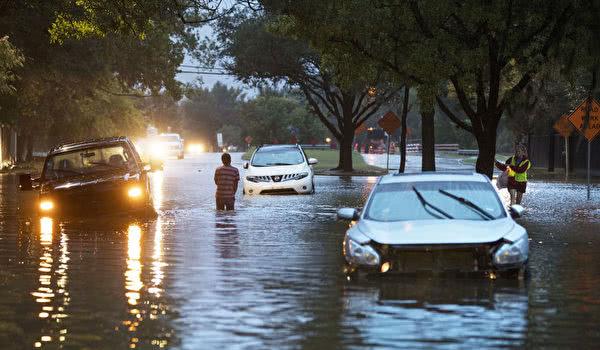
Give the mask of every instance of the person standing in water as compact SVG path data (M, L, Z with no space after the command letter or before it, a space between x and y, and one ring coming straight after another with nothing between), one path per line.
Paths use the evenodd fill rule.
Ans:
M507 159L505 163L494 161L497 168L503 171L508 171L508 183L507 187L510 195L511 204L521 204L523 195L526 191L527 183L527 171L531 168L531 163L528 157L527 149L523 144L518 144L515 148L515 155Z
M240 178L238 169L232 166L231 165L231 156L227 153L223 153L221 157L223 165L216 169L214 177L215 184L217 185L216 198L216 206L217 210L234 210L235 204L235 195L237 191Z

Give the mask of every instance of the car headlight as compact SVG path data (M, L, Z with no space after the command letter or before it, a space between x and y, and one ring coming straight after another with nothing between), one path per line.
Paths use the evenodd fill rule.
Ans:
M40 200L39 206L40 210L46 212L51 211L54 207L54 205L53 201L46 199L41 201Z
M251 182L257 183L260 182L269 182L270 180L268 176L247 176L246 179L247 180Z
M308 172L304 172L302 173L296 174L296 176L292 179L295 180L299 180L307 177L309 174Z
M525 236L518 240L513 243L506 243L501 246L495 251L493 258L493 264L499 267L505 266L516 265L520 264L524 262L528 259L528 238L529 237Z
M354 264L361 265L376 266L380 264L380 257L376 250L367 244L362 245L355 241L351 239L347 236L344 242L343 249L345 258L349 262Z
M143 194L142 188L138 186L134 186L129 189L127 193L129 198L133 198L135 199L140 198Z

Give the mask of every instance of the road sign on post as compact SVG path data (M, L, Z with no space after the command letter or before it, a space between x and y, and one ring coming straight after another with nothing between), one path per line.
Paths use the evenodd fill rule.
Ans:
M573 111L569 117L569 120L573 125L588 141L587 154L587 178L588 182L587 189L587 199L590 200L591 194L590 181L591 183L591 142L600 132L600 104L593 98L590 97L585 100Z
M387 162L386 169L389 170L389 159L390 145L391 135L401 126L401 122L394 112L389 111L378 121L378 125L384 130L386 131L388 137L387 138Z
M590 142L600 133L600 105L595 99L586 99L572 112L568 118L572 125ZM588 111L589 113L589 121L588 118Z
M378 125L390 135L391 135L401 126L401 122L399 118L397 117L395 113L390 111L391 112L387 112L378 122Z
M217 133L217 145L219 148L223 147L223 134L221 133Z
M574 130L573 126L569 120L569 115L565 114L560 117L555 123L553 127L559 135L560 135L564 138L565 146L565 181L568 181L569 175L569 138Z

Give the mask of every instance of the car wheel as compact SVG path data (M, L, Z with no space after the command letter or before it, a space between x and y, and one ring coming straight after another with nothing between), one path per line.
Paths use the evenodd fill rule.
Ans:
M316 191L314 181L314 179L311 184L312 186L312 191L309 193L314 194L316 193Z

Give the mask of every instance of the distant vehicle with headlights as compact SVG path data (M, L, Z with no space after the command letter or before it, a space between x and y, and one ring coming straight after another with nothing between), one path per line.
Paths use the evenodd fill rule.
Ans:
M264 145L257 148L253 154L250 161L243 165L246 170L243 180L243 193L251 195L256 194L309 194L315 191L313 165L318 163L317 159L307 157L301 146L297 145Z
M120 213L154 215L155 211L153 207L148 175L152 169L143 163L132 142L127 137L113 137L66 144L53 148L46 157L40 179L32 179L30 174L20 175L19 186L22 191L39 189L38 213L45 216L66 216L99 215L110 213Z
M383 176L372 190L365 207L361 212L353 208L341 208L337 214L339 219L351 220L352 224L345 234L342 251L346 261L346 272L350 275L441 273L456 273L461 274L482 273L493 278L498 275L525 276L529 252L528 235L525 229L512 219L521 216L524 210L519 204L506 209L488 178L480 174L421 173Z
M184 141L179 134L175 133L162 133L162 134L155 136L150 139L150 158L154 159L158 158L159 159L173 158L182 159L184 158Z

